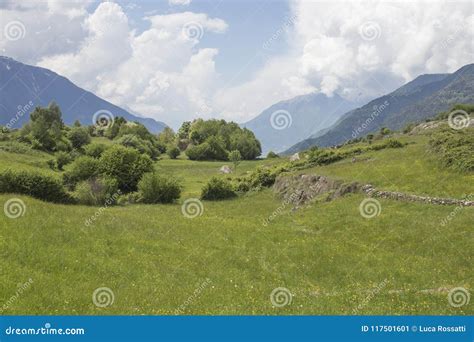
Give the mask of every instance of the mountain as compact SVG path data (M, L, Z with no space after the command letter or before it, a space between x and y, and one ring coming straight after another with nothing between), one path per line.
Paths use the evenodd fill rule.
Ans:
M410 122L418 122L434 116L440 112L448 110L453 105L459 103L474 103L474 64L469 64L451 74L429 74L420 76L389 94L373 100L361 107L344 114L335 124L325 131L319 132L310 137L296 144L283 153L288 154L307 149L313 146L330 146L340 144L351 139L364 136L369 133L377 131L382 127L387 127L393 130L401 129Z
M241 125L252 130L261 143L264 156L268 151L281 152L315 132L330 126L343 114L357 105L348 101L337 95L330 97L323 94L313 93L296 97L292 99L276 103L265 110L255 118Z
M93 114L100 110L110 111L116 117L121 116L130 121L137 121L145 125L151 132L158 133L167 126L163 123L150 118L145 118L134 115L126 110L98 97L92 93L77 86L66 78L48 69L24 64L7 57L0 56L0 126L9 123L11 128L18 128L28 121L30 112L37 106L47 106L51 101L55 101L61 109L64 122L70 125L77 119L83 124L88 125L93 124Z

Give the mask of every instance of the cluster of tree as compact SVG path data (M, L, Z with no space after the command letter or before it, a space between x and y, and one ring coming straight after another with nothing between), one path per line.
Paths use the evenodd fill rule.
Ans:
M176 146L186 153L189 159L194 160L224 160L235 159L237 156L236 150L240 154L240 158L244 160L252 160L258 157L261 153L261 145L252 132L245 128L242 129L239 125L233 122L227 122L224 120L208 120L198 119L191 122L184 122L176 135Z

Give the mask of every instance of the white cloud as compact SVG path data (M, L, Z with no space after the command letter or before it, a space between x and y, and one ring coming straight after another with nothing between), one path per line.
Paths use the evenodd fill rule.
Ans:
M244 82L236 83L240 71L248 61L238 59L235 78L223 80L216 69L215 62L220 46L202 48L200 44L202 37L209 34L224 34L228 28L226 22L203 13L186 12L148 16L143 19L150 25L143 31L137 32L120 5L110 2L100 3L92 13L87 13L89 2L78 1L52 1L35 3L1 2L2 23L19 19L25 26L25 38L19 41L0 40L0 49L5 54L26 62L35 63L52 69L112 102L131 109L141 114L159 119L176 126L182 121L201 116L207 117L216 116L239 121L246 121L273 103L309 92L320 91L330 95L335 92L350 98L365 98L385 93L422 73L452 72L464 65L473 62L474 56L472 43L474 19L472 2L434 1L387 1L367 2L290 0L291 15L281 19L282 27L262 43L262 52L272 48L275 39L287 41L288 49L277 56L267 57L262 67ZM170 0L170 5L188 5L189 0Z
M214 59L219 50L211 48L200 49L198 45L201 37L209 32L224 33L228 25L221 19L209 18L206 14L187 12L147 17L151 27L139 34L131 29L126 15L118 4L107 2L100 4L94 12L84 20L83 26L87 35L77 51L45 57L38 64L52 69L110 101L119 105L128 107L141 114L161 120L175 126L195 115L210 115L213 110L209 99L215 90L218 75L215 69Z
M169 0L169 5L181 5L186 6L190 4L191 2L191 0Z
M294 26L288 37L289 51L286 56L280 56L269 61L252 80L222 92L217 103L230 118L235 113L242 118L257 114L266 107L282 99L290 97L295 93L301 94L316 90L331 95L334 91L350 98L366 99L386 93L421 74L452 72L464 65L474 61L473 31L474 19L472 2L468 1L363 1L359 2L343 1L314 1L294 0L291 4Z

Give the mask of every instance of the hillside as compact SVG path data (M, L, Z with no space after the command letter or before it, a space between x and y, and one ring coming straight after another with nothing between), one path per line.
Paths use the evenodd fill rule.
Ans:
M214 175L222 179L244 177L261 167L268 168L287 164L286 158L242 162L235 174L223 175L218 172L223 162L188 161L182 154L176 161L164 158L154 162L154 169L161 175L173 175L182 180L184 188L178 203L149 205L141 204L101 207L47 203L24 195L0 194L0 202L4 203L13 198L20 198L26 206L22 216L15 219L0 214L0 234L2 281L0 285L0 300L6 302L15 292L19 283L32 279L32 286L7 307L2 309L2 314L90 314L94 315L131 314L254 314L274 315L297 314L321 314L468 315L473 313L472 306L452 307L447 303L447 294L452 287L472 287L472 268L469 262L472 258L474 208L408 202L379 198L378 216L369 219L361 215L360 206L367 197L362 193L353 193L332 199L317 198L303 205L294 205L277 198L271 188L263 188L226 201L201 201L200 215L191 218L183 214L185 200L198 198L203 185ZM463 198L474 192L474 175L444 168L429 150L428 143L434 130L422 130L417 133L394 135L404 147L365 151L388 140L383 138L372 143L362 142L337 149L340 153L357 149L363 150L353 158L345 158L336 162L288 172L288 175L323 175L346 182L370 183L380 189L430 196ZM31 170L60 177L64 172L48 168L50 155L10 141L0 141L0 169ZM95 306L91 300L92 291L103 286L110 288L115 296L113 304L103 308ZM281 307L273 306L269 298L271 291L282 286L291 292L290 304ZM93 137L93 143L112 143L109 139ZM92 216L98 216L93 225L87 226L83 223ZM449 224L441 225L449 217Z
M263 154L265 155L268 151L280 152L314 133L330 126L334 123L347 111L358 105L344 99L337 94L331 97L329 97L321 93L315 93L296 97L292 99L280 102L271 106L265 110L255 118L241 125L248 128L254 132L262 144Z
M395 130L403 128L407 124L421 121L449 108L456 103L474 103L474 63L463 67L452 74L422 75L391 93L378 98L361 107L347 113L336 123L325 132L320 132L308 139L303 140L284 152L288 154L303 150L313 146L330 146L340 144L348 140L364 136L369 133L377 131L382 127L387 127Z
M46 106L53 101L61 107L63 115L64 122L69 125L78 120L85 125L93 124L93 114L101 110L109 111L116 117L121 116L130 121L137 121L145 125L151 132L158 133L165 128L166 124L150 118L139 117L77 86L67 79L48 69L24 64L7 57L0 56L0 125L11 123L10 128L19 128L28 121L30 112L37 106Z

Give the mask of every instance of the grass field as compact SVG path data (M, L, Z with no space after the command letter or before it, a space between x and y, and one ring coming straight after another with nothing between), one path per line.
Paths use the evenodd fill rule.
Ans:
M381 200L381 214L371 220L360 216L359 205L364 197L358 194L342 197L330 202L316 203L294 210L275 197L270 189L221 202L203 201L202 216L190 219L182 214L181 205L187 198L199 196L200 188L224 163L164 159L155 163L156 170L183 179L184 191L179 203L167 205L137 205L107 208L101 212L94 224L86 226L84 222L98 211L97 207L57 205L22 196L6 194L0 195L0 204L14 197L24 200L26 207L25 215L14 220L0 214L0 303L10 303L1 314L176 314L217 314L474 314L472 303L458 308L448 305L447 294L452 287L473 288L474 275L472 270L474 234L474 208L458 209L447 226L440 223L456 208ZM349 160L300 172L323 174L350 181L369 182L382 189L442 196L460 197L474 192L473 176L442 170L426 151L426 137L406 137L413 143L402 149L390 149L362 154L368 160L353 163ZM47 172L47 154L25 155L1 151L0 168L37 168ZM92 294L98 287L109 287L114 293L114 303L102 309L93 304ZM279 286L288 289L292 296L291 302L281 308L271 304L270 293ZM237 174L242 174L260 165L279 162L279 160L245 162L239 165ZM32 284L13 300L20 284L32 278ZM279 212L266 227L262 222L275 212Z

